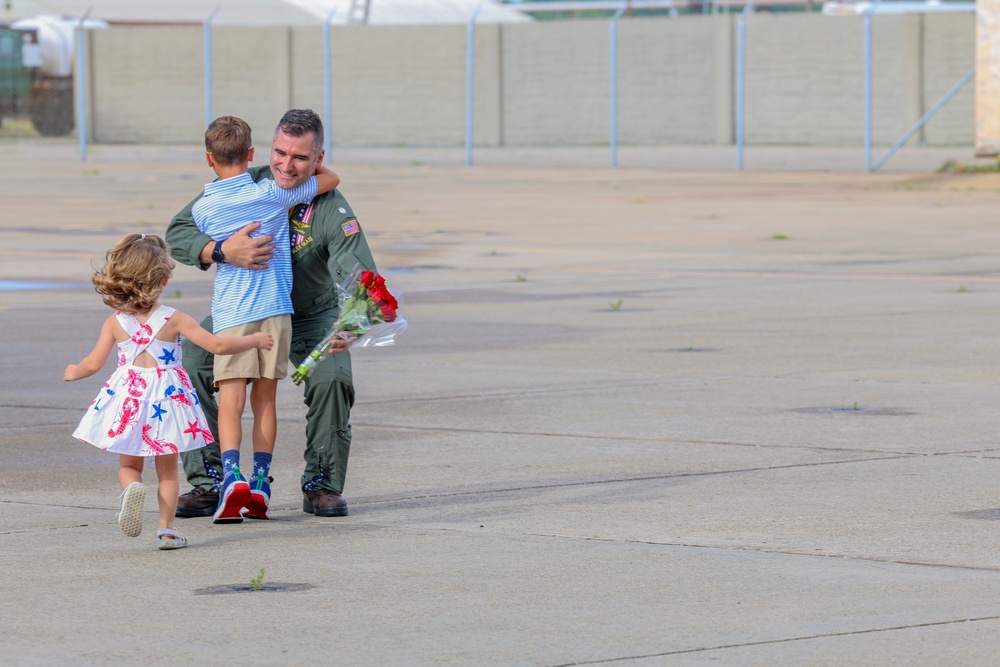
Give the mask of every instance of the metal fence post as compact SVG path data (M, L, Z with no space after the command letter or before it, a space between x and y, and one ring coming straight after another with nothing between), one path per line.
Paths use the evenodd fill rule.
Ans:
M610 26L610 38L609 42L610 58L610 139L611 158L610 163L611 168L617 168L618 131L617 58L617 31L618 21L628 7L627 2L615 12L611 19Z
M87 145L87 119L86 108L87 104L86 85L86 77L85 38L84 23L92 8L89 8L85 14L80 18L76 31L77 51L77 59L78 117L77 124L81 161L86 161Z
M204 27L204 67L205 89L205 127L207 128L213 120L212 77L212 44L211 25L212 21L221 8L217 5L205 20Z
M737 170L742 171L744 167L744 133L745 111L745 61L746 39L746 22L748 13L752 10L752 0L743 7L738 19L736 100L736 137L737 159Z
M472 14L467 25L467 66L466 89L466 135L465 139L466 149L466 157L465 162L466 166L473 166L473 120L474 98L474 71L475 21L482 7L481 1Z
M864 160L866 172L872 172L872 87L871 76L872 72L871 53L871 6L864 14L864 39L863 44L864 56Z
M333 8L327 16L324 23L323 37L324 51L324 83L325 105L325 124L324 141L325 161L332 164L332 76L330 32L330 24L337 10Z
M865 171L872 172L872 146L873 136L872 125L873 121L872 104L872 17L879 0L874 0L864 13L864 139L864 149Z

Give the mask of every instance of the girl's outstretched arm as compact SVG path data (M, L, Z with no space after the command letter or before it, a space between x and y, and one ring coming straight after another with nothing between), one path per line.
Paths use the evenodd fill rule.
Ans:
M178 332L200 347L213 354L230 355L252 349L272 349L274 342L271 334L260 332L245 336L233 337L219 337L203 329L198 322L188 315L179 311L175 311L170 320L176 324Z
M98 341L91 353L78 364L71 364L66 367L64 374L64 381L73 381L89 377L102 368L107 360L115 344L114 328L116 324L116 316L110 315L102 326Z

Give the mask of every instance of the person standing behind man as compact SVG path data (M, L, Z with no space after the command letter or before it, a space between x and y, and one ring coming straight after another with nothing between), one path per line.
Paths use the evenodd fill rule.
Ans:
M286 376L290 348L292 271L290 254L282 253L274 257L266 270L254 271L226 263L217 265L211 310L214 334L221 337L241 336L263 331L275 336L275 348L263 352L254 350L232 355L214 355L214 382L218 390L218 429L223 478L218 506L213 517L215 523L239 523L246 517L267 520L270 497L270 470L277 432L276 393L278 380ZM334 190L341 180L334 172L319 164L315 175L293 189L284 189L268 178L255 183L247 171L254 154L251 127L236 116L222 116L211 123L205 133L206 161L219 179L205 185L203 196L191 209L197 228L220 244L249 220L261 221L257 234L271 234L279 246L289 247L288 211L294 204L308 204L319 194ZM249 483L240 470L242 423L248 384L254 421L252 430L253 464Z
M368 271L378 271L363 231L347 200L336 190L318 196L309 204L296 206L289 215L290 248L274 246L271 236L250 237L260 224L252 222L220 243L197 229L191 211L198 198L179 212L169 224L165 234L174 259L205 270L213 263L228 263L250 269L264 269L277 253L291 253L293 273L291 362L297 366L320 341L339 315L337 287L357 264ZM342 497L352 436L349 418L355 395L347 342L336 342L333 356L318 365L305 381L306 426L305 467L301 480L303 511L324 517L347 516L348 506ZM248 171L255 182L269 177L285 190L299 186L313 175L324 159L322 122L312 110L289 110L278 123L272 142L269 167L254 167ZM186 477L195 489L180 496L177 512L179 517L210 516L217 510L221 480L221 451L214 444L182 457ZM198 391L211 429L217 434L217 408L213 399L212 355L185 340L184 365ZM211 329L209 317L203 325Z

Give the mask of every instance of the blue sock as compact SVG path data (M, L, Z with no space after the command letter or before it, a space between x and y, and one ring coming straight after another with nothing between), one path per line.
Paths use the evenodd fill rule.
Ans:
M263 452L254 452L253 459L253 465L254 475L259 478L267 478L272 460L272 454Z
M240 454L239 450L229 450L222 453L223 475L224 479L231 473L234 467L238 467L239 464Z

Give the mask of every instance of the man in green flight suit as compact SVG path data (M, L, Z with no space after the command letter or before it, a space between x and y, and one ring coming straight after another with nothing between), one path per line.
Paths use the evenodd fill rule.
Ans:
M291 363L295 368L319 342L340 314L336 288L356 265L373 272L377 270L362 229L346 199L336 190L317 196L309 205L297 205L289 214L293 280ZM350 411L354 401L351 364L346 342L337 342L335 354L316 366L305 382L306 428L305 469L301 479L304 511L320 516L347 516L347 504L342 496L351 441ZM185 475L195 489L179 497L177 517L211 516L216 509L222 466L217 434L217 407L214 396L213 355L185 340L183 344L183 365L190 375L217 442L206 447L182 454ZM190 212L196 198L173 218L165 233L175 260L206 270L213 263L227 262L249 269L264 269L274 252L289 252L289 248L275 248L270 236L250 237L259 224L253 222L221 242L200 233ZM281 188L295 188L312 176L324 157L322 122L313 111L292 109L281 118L273 138L269 167L250 168L252 179L272 178ZM210 316L201 325L211 331Z

